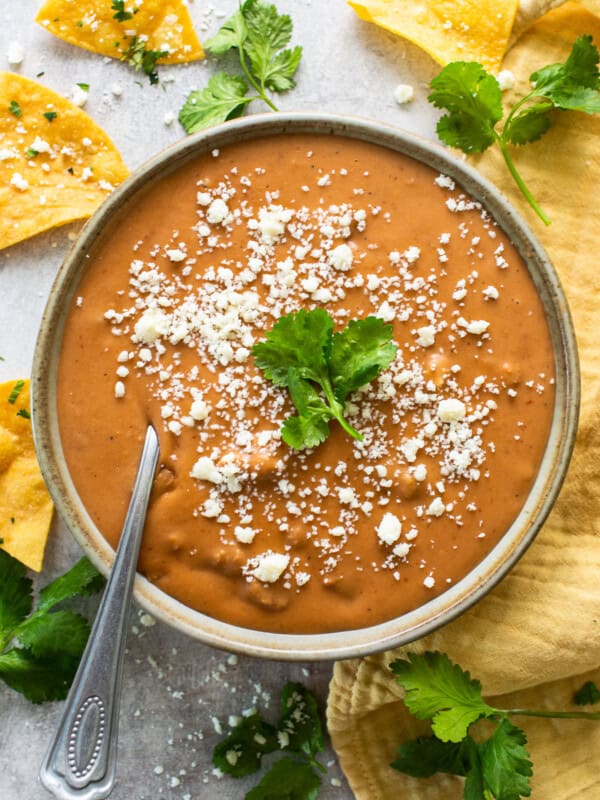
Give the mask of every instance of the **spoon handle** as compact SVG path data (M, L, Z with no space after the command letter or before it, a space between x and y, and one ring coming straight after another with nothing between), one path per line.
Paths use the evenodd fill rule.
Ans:
M113 789L116 777L118 723L122 676L129 610L139 551L150 493L159 455L158 437L153 427L149 425L128 510L112 570L81 662L66 702L64 712L40 770L40 782L59 800L100 800L107 797Z

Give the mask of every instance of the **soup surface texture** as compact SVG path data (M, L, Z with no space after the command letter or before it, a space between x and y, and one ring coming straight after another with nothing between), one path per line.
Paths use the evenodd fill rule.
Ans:
M466 575L491 550L515 519L533 482L545 448L554 404L554 361L544 310L524 263L500 227L452 180L401 154L347 137L295 135L257 139L200 156L135 198L120 222L95 249L74 297L65 328L59 368L58 413L64 451L76 489L98 529L115 546L123 522L147 423L151 420L160 435L161 463L152 495L140 559L140 571L169 595L215 618L254 629L292 633L338 631L377 624L422 605ZM364 438L356 441L334 422L323 445L298 451L281 442L280 425L293 410L288 390L273 385L256 366L251 350L284 314L319 307L328 311L338 331L352 320L374 315L392 326L397 353L391 366L348 398L345 415Z

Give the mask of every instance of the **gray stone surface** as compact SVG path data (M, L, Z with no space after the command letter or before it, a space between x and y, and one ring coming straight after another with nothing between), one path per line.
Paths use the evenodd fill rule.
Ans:
M121 715L119 782L113 800L208 800L212 798L242 798L250 783L226 778L219 780L211 773L210 751L217 740L217 719L226 731L228 716L255 705L275 718L280 687L288 680L300 680L314 690L324 704L332 665L269 663L243 656L229 664L227 654L202 645L161 624L145 627L137 610L132 615ZM433 138L435 114L426 101L426 84L437 70L430 58L413 46L359 20L343 0L277 0L278 9L291 12L295 25L294 40L305 47L297 88L280 99L281 110L315 110L363 115L394 124ZM32 22L41 0L0 0L0 69L7 69L6 52L9 42L20 41L27 51L20 73L31 78L43 70L42 83L67 95L74 82L87 82L91 87L86 110L107 130L131 168L184 135L177 123L167 127L163 122L166 112L177 112L190 89L203 87L216 65L211 61L161 69L162 87L141 86L126 66L62 43ZM71 225L0 252L0 355L0 382L29 374L37 328L54 275L79 225ZM5 800L36 800L48 797L37 781L38 767L61 709L59 704L35 706L0 684L0 799ZM42 580L47 581L73 563L80 552L60 520L55 519ZM215 7L196 0L188 5L201 38L206 39L237 6L236 0L218 0ZM320 797L324 800L343 800L351 796L329 749L324 760L331 763ZM411 106L398 107L393 98L393 89L400 82L414 84L416 97ZM118 99L109 90L117 82L124 90Z

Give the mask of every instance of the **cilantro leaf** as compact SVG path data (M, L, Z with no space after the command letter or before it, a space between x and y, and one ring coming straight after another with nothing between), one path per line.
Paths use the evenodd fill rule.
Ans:
M244 80L238 76L232 76L220 71L211 77L206 88L194 91L189 94L179 114L178 120L188 134L194 133L216 124L241 116L246 106L253 99L245 97L248 88Z
M44 112L43 115L46 119L48 122L52 122L58 116L57 112L51 111L47 111L49 112Z
M463 791L463 800L490 800L490 796L486 789L479 748L470 737L466 742L466 746L469 762L469 770L467 773Z
M593 114L600 113L600 91L593 89L578 87L565 87L562 91L554 93L553 101L558 109L568 111L566 110L578 111L589 114Z
M78 661L86 645L90 630L89 622L83 617L68 610L62 610L54 613L38 616L32 616L15 631L15 635L24 646L36 657L41 658L54 657L59 661L70 658L74 658Z
M590 35L585 35L578 38L574 43L570 54L566 62L547 66L533 73L530 77L535 95L545 97L551 100L557 108L565 110L577 110L589 114L600 113L599 73L598 69L599 55Z
M589 34L578 37L573 44L571 52L564 65L565 71L569 78L582 86L590 88L599 88L600 76L598 67L600 60L600 55L597 48L593 43L593 37Z
M430 83L432 91L427 99L435 106L451 112L438 121L437 130L439 137L448 144L469 153L476 153L484 151L495 141L496 135L494 128L503 115L501 90L497 80L476 62L457 62L449 63Z
M263 720L258 713L243 719L224 740L217 744L213 751L213 762L215 766L224 772L235 777L242 777L255 772L259 769L263 756L278 749L278 742L275 728Z
M328 375L328 360L331 348L331 340L333 329L333 321L329 314L322 309L318 308L310 311L302 310L280 318L263 341L254 346L253 352L257 366L264 372L266 378L280 386L288 386L289 369L295 369L301 378L321 383Z
M395 769L416 778L428 778L437 773L445 773L466 778L463 797L466 800L490 800L490 794L486 793L487 783L483 758L483 746L476 743L468 734L459 742L443 742L435 737L420 737L398 747L398 758L390 765ZM502 752L501 757L506 762L506 754ZM493 782L495 776L495 771L491 776ZM495 766L490 761L493 771ZM507 796L501 799L509 800ZM500 795L496 800L501 800Z
M293 26L290 16L286 14L279 14L274 5L267 5L261 2L253 2L245 5L243 12L246 20L248 41L253 47L259 47L268 52L275 52L285 47L291 40Z
M18 118L22 116L22 110L19 104L16 100L11 100L8 109L11 114Z
M33 603L32 596L32 581L25 576L25 567L18 561L3 550L0 550L0 651L6 646L13 637L13 631L27 616L31 611Z
M518 800L522 797L529 797L531 793L529 779L533 773L532 764L528 752L525 747L527 740L524 732L504 718L497 727L493 735L480 746L481 762L485 784L491 791L496 800Z
M296 86L296 82L293 77L298 69L302 56L303 51L301 46L296 46L293 48L284 50L272 58L265 72L265 86L272 91L279 93L290 90Z
M306 413L301 416L293 415L286 419L281 429L282 439L288 445L296 449L313 448L317 446L327 439L329 432L328 420L330 415L325 416L326 411L321 412L318 408L315 412L310 412Z
M79 662L79 658L65 658L58 660L51 658L36 658L29 650L13 648L0 656L0 676L8 686L21 693L29 700L34 703L64 699L67 695L71 683L75 675Z
M255 4L256 0L246 0L232 16L229 20L227 20L219 30L216 35L204 43L204 49L208 52L214 55L219 56L223 55L230 50L236 48L241 48L247 36L248 32L245 15L250 7Z
M246 800L316 800L321 783L321 779L306 762L297 761L289 757L285 757L275 763L256 786L245 795Z
M551 120L548 112L555 106L549 101L546 102L541 102L531 105L508 121L503 131L503 135L504 139L512 144L519 145L523 145L538 140L551 126Z
M88 559L84 557L79 561L68 571L57 578L41 590L36 613L45 612L60 602L79 596L95 594L104 587L104 579Z
M104 581L87 559L83 559L64 575L58 578L41 591L38 608L32 613L32 583L25 575L25 567L5 552L0 550L0 676L8 685L36 703L65 698L76 671L90 632L90 625L82 616L65 610L48 613L56 603L73 597L98 591ZM21 646L4 650L14 638Z
M294 86L293 76L299 65L302 54L302 47L296 47L292 50L283 50L291 40L293 25L288 14L279 14L274 6L254 2L245 11L247 34L244 44L244 50L249 60L254 74L264 91L264 87L277 92L286 91Z
M577 706L598 704L600 701L600 691L593 681L587 681L574 695L573 701Z
M327 439L329 432L329 421L333 415L327 407L312 384L300 378L297 369L290 369L288 373L287 384L294 404L300 413L299 416L288 417L281 429L283 441L290 446L298 449L315 447Z
M437 652L427 652L422 655L408 654L408 660L396 660L391 665L392 672L396 675L397 681L406 691L404 701L409 712L419 719L431 719L433 731L441 741L460 742L465 736L470 725L481 717L492 716L498 713L482 699L480 682L471 678L469 674L451 662L447 655Z
M395 358L397 347L391 341L393 333L392 326L375 317L368 317L361 320L352 320L344 330L333 335L330 360L330 371L337 399L342 403L350 393L373 380L382 370L387 368Z
M443 742L436 737L431 736L427 737L420 737L398 746L398 757L390 764L394 769L416 778L427 778L439 772L465 777L471 767L465 741L456 742Z
M301 684L291 682L285 685L281 695L282 709L282 715L278 727L279 732L283 734L287 740L286 749L294 752L305 753L312 758L324 749L323 733L316 700L313 694Z

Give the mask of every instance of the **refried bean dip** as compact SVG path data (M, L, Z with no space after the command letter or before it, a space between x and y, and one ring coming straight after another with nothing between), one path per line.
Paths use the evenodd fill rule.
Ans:
M148 420L160 434L162 463L154 486L140 558L140 571L169 595L215 618L249 628L290 633L315 633L371 626L413 609L446 590L482 560L514 521L533 482L544 451L554 404L554 361L542 304L521 257L486 211L449 178L410 158L375 145L337 136L286 135L249 141L199 157L140 195L92 255L66 323L59 369L58 414L64 451L74 484L93 521L112 545L117 545ZM293 450L280 440L280 425L293 410L288 392L267 381L254 362L251 350L283 314L322 306L342 330L350 320L374 315L391 324L398 352L391 366L348 399L345 415L365 438L357 442L332 422L329 439L313 450Z

